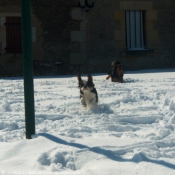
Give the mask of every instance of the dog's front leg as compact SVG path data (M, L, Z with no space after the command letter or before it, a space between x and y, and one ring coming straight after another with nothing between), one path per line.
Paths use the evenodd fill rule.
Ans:
M86 107L86 105L87 105L85 100L84 97L81 97L80 100L82 106Z
M84 95L84 92L83 94L82 90L80 90L80 102L82 106L86 107L87 103L86 105L86 102Z
M96 99L94 98L87 101L87 108L90 109L94 109L97 105Z
M85 107L86 107L86 103L84 98L81 98L80 101L82 106Z

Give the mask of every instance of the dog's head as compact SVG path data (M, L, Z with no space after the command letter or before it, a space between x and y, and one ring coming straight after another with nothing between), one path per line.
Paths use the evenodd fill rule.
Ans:
M86 91L91 91L94 87L96 85L94 85L92 76L89 74L88 75L88 79L87 80L83 80L81 79L81 75L79 74L77 74L78 84L80 89L83 91L88 90Z

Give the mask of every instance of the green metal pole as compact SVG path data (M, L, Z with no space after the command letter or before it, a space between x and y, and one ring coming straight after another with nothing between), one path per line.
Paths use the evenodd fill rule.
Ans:
M22 43L23 49L23 63L24 83L24 91L25 111L25 121L26 133L26 137L27 139L31 139L31 135L34 134L35 134L35 121L34 102L34 95L33 76L33 69L32 50L32 44L31 25L31 12L30 10L31 4L30 0L21 0L21 4L22 20L22 39L23 45Z

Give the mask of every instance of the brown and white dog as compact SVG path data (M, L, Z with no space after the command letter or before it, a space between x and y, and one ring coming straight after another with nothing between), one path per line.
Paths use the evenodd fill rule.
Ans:
M82 80L81 75L79 74L77 74L78 83L80 90L80 99L81 105L87 108L88 109L95 109L93 108L97 107L98 101L98 96L96 88L94 86L96 85L94 85L92 76L89 74L88 73L88 78L86 82L86 80Z
M119 64L114 65L110 71L108 73L108 77L107 75L106 79L107 81L110 77L111 79L111 81L114 82L118 82L123 83L124 69L124 65L123 65L119 63Z

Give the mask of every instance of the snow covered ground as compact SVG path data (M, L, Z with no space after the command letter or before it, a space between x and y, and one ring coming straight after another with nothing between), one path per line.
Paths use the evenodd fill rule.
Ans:
M64 174L95 175L175 175L175 75L175 69L171 70L155 70L131 72L127 72L124 76L124 84L116 83L105 80L106 74L97 75L93 74L94 81L99 97L99 106L95 111L87 110L80 106L78 85L76 76L70 76L34 78L35 99L36 133L31 140L25 139L25 124L24 109L23 82L22 78L0 78L0 93L0 175L27 174L36 174L54 175Z

